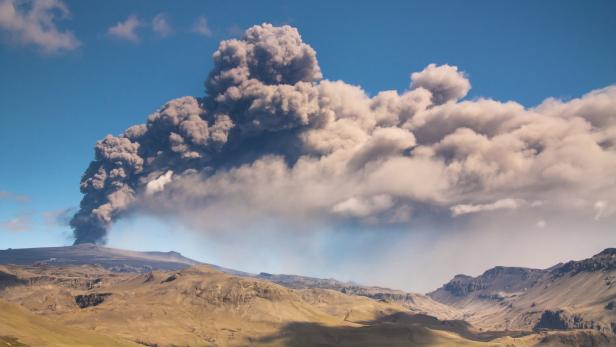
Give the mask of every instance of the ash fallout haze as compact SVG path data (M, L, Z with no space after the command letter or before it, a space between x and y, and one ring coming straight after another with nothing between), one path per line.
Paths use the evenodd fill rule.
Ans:
M587 258L616 243L616 5L608 1L435 2L295 3L269 1L257 3L133 1L90 2L0 0L0 157L0 249L89 244L141 251L177 251L196 260L252 273L267 272L323 277L422 292L432 291L460 272L475 276L496 265L548 268L556 263Z

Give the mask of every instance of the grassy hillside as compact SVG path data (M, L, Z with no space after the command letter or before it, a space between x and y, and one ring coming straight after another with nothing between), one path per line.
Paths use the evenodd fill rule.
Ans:
M0 347L31 346L52 346L56 347L89 346L121 347L140 346L137 344L82 329L66 326L54 320L35 315L16 305L0 300Z

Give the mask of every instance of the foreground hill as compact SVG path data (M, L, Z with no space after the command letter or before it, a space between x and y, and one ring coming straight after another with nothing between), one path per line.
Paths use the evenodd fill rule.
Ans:
M47 346L73 346L77 347L84 346L99 346L136 347L140 346L139 344L117 338L107 336L87 330L71 327L58 323L53 320L33 314L20 306L0 300L0 347Z
M464 319L476 325L490 329L513 329L530 330L553 329L594 329L606 334L616 334L616 249L610 248L588 259L560 264L544 270L512 267L496 267L487 271L478 277L459 275L437 290L428 294L433 299L462 311Z

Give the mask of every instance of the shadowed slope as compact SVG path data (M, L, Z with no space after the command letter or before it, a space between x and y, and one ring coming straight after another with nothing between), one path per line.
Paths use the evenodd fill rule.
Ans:
M262 338L258 341L269 345L295 347L312 346L365 347L380 346L398 347L427 346L486 346L497 347L566 346L589 346L602 347L613 346L616 342L616 338L591 330L540 332L542 333L491 331L477 331L464 321L439 321L433 317L422 315L415 315L401 312L374 320L365 322L358 326L353 327L345 326L326 326L316 323L307 323L295 322L287 324L276 334Z

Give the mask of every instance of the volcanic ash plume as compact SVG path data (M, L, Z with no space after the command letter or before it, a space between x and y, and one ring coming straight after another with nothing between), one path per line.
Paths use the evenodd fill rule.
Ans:
M222 41L213 56L214 67L205 82L206 95L202 98L188 96L169 101L148 117L146 124L134 125L118 136L109 135L95 144L95 157L83 175L80 187L84 197L71 223L77 243L104 242L107 230L115 220L132 211L192 215L191 221L206 230L210 217L221 211L229 215L247 213L285 219L305 218L373 224L407 224L420 213L439 213L454 219L469 214L542 208L554 210L575 209L593 217L610 218L616 209L616 87L610 86L569 101L550 99L531 109L513 101L503 102L482 98L461 102L472 86L466 76L454 66L429 64L423 71L411 74L410 88L401 94L390 89L369 97L361 88L339 81L323 80L314 50L302 40L296 28L266 24L249 28L241 39Z

